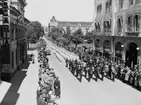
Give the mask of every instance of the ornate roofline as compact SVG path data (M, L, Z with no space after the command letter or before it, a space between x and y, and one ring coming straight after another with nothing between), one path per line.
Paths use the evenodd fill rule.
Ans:
M88 21L58 21L56 22L60 22L73 23L92 23L93 21L92 22Z

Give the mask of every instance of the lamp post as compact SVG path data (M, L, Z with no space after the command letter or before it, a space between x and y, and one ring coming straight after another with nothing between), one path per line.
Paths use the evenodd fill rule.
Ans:
M139 72L139 57L137 57L137 68ZM137 52L141 49L139 47L136 48Z

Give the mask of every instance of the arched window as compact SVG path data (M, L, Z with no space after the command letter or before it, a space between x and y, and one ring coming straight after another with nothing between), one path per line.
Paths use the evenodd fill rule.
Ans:
M122 17L119 17L117 21L117 24L118 32L122 32L122 28L123 22Z
M139 31L140 25L140 15L138 14L137 13L134 17L134 31Z
M127 18L127 31L132 31L132 15L129 15Z

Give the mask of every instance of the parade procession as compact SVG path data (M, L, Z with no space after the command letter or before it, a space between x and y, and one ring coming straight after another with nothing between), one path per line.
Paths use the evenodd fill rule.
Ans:
M117 78L118 80L122 81L125 84L127 84L131 86L140 91L141 91L141 72L139 72L137 67L136 65L132 71L128 66L123 66L123 64L120 64L112 62L112 61L104 56L100 56L100 54L95 52L92 50L88 49L84 51L80 50L81 48L71 50L71 51L66 49L59 45L58 46L54 44L54 50L58 50L58 54L61 53L58 49L64 49L64 54L66 50L66 52L68 52L74 56L73 58L64 56L67 54L62 55L64 59L65 63L65 68L68 69L71 74L76 77L80 84L84 81L83 80L82 78L84 78L89 82L93 80L95 80L98 84L99 82L99 80L104 82L106 78L114 82L115 82ZM58 76L56 76L54 69L55 68L51 68L49 64L49 58L51 54L49 47L48 49L48 44L42 39L41 39L44 43L44 45L39 49L38 50L38 62L40 63L39 68L39 80L38 84L39 84L37 91L37 97L38 105L57 105L56 100L60 99L61 97L61 84ZM52 54L55 54L59 60L59 56L54 53ZM34 58L32 61L34 62Z
M133 69L132 69L127 66L123 66L122 64L115 63L113 62L109 59L104 56L100 56L100 54L93 51L93 50L84 51L76 50L71 51L75 53L79 56L79 59L71 59L67 58L65 59L66 65L66 66L75 77L81 82L82 77L85 77L89 82L91 79L95 79L93 80L98 81L98 79L102 79L100 80L104 81L104 78L107 78L113 81L114 83L115 79L118 79L125 83L126 83L140 90L141 90L141 71L140 73L138 69L136 64Z

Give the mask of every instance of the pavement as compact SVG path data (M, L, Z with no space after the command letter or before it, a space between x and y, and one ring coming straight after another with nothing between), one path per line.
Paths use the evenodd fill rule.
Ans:
M28 58L22 66L21 68L22 68L21 70L16 72L14 76L12 77L11 81L11 85L9 89L3 99L0 105L37 105L36 96L36 92L38 84L38 69L39 65L37 61L37 51L28 51L28 55L29 54L33 53L35 56L35 62L37 63L32 64L30 60ZM0 91L2 87L0 85Z
M0 103L1 103L4 97L11 85L12 84L1 80L0 81Z

